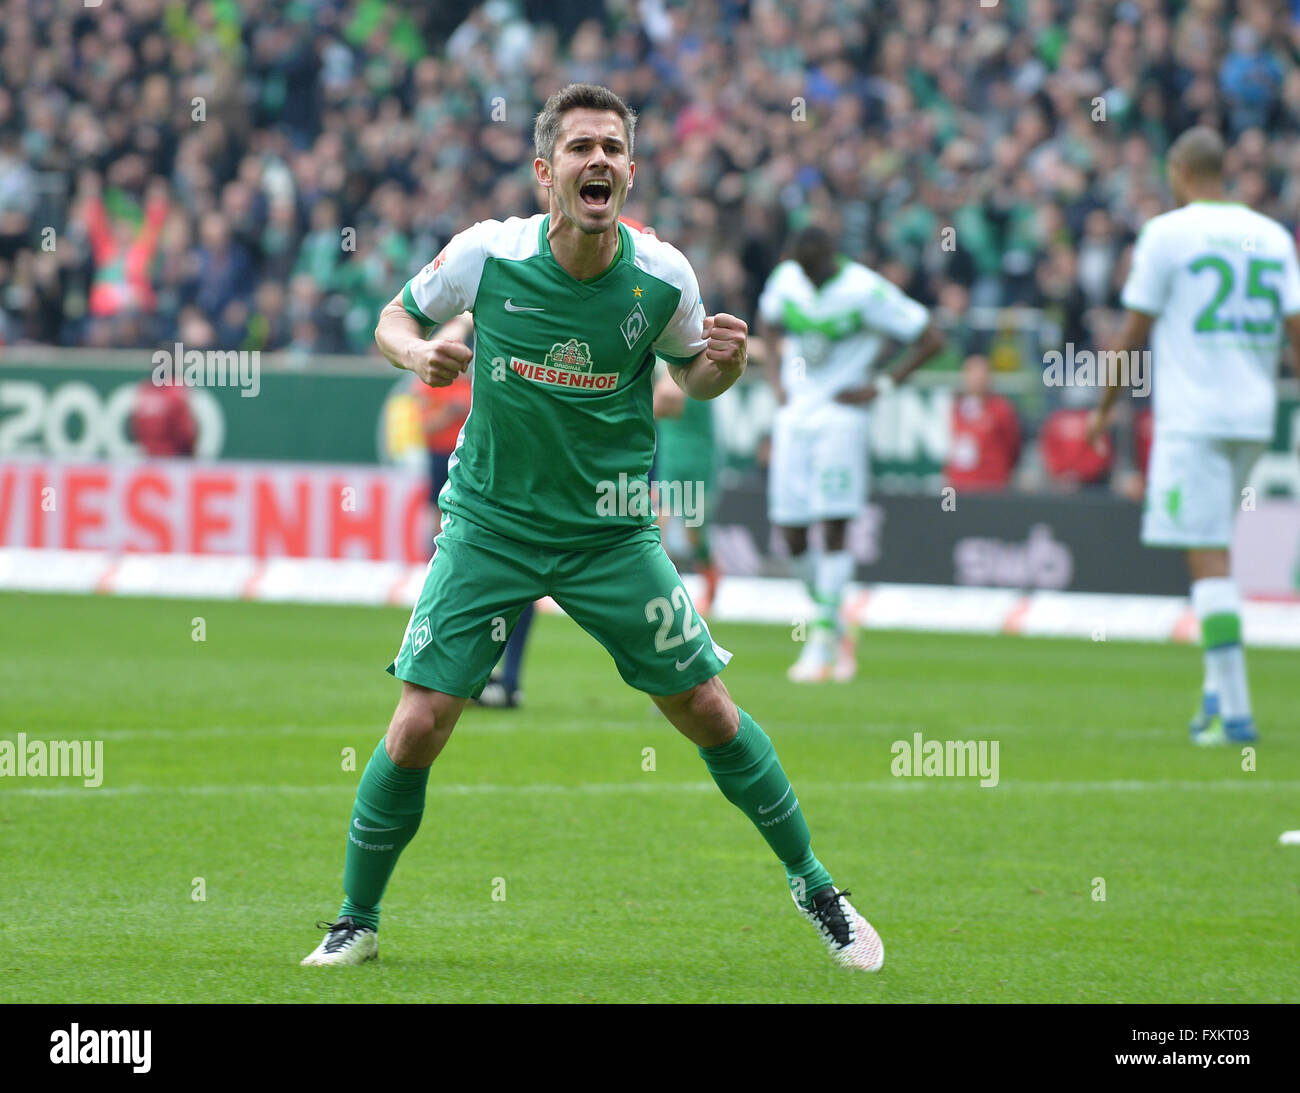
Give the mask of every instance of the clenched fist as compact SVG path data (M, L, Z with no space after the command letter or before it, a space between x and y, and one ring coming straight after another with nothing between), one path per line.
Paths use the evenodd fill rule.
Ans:
M428 386L435 387L448 386L464 373L473 358L473 353L465 342L453 336L427 341L417 341L407 349L405 366Z
M747 355L747 324L740 318L724 313L713 316L706 316L703 323L703 332L707 342L705 357L712 362L719 372L739 374L745 369Z

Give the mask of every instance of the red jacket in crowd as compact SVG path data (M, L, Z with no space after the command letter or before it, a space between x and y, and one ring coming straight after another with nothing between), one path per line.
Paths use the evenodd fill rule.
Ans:
M171 385L155 385L151 376L140 383L131 420L134 438L145 454L152 456L193 456L197 434L197 428L184 388Z
M151 268L168 211L167 200L151 200L146 204L142 225L132 238L125 240L116 234L102 200L96 197L87 204L87 229L94 259L95 269L89 297L89 311L95 317L109 317L124 313L152 313L156 308L156 300L151 281Z
M1039 442L1044 465L1051 478L1058 484L1093 484L1104 480L1110 471L1113 452L1109 436L1103 436L1100 452L1089 443L1087 437L1088 411L1083 409L1061 409L1050 414L1044 423L1040 433Z
M1003 396L991 395L956 395L952 408L950 449L945 474L949 484L961 490L998 490L1008 487L1019 457L1021 445L1021 431L1014 405Z

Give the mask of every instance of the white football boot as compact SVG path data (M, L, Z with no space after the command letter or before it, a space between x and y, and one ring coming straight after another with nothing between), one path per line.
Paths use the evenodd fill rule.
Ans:
M811 910L804 908L793 891L791 895L802 916L815 927L835 963L842 967L870 972L879 971L884 962L883 942L874 928L859 914L846 897L851 893L832 888L813 897L814 906Z
M359 924L350 917L344 917L333 923L319 922L318 927L329 932L318 947L300 962L302 966L356 965L377 959L378 953L377 931Z

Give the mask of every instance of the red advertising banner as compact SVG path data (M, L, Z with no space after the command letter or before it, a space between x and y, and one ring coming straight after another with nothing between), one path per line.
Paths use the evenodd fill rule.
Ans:
M416 563L428 560L431 548L426 519L427 480L408 469L312 464L160 461L135 464L73 464L42 461L0 461L0 546L100 551L237 555L257 557L345 558Z

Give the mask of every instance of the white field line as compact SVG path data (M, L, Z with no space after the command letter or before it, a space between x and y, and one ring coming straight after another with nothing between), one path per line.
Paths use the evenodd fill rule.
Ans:
M15 786L16 778L0 779L0 800L7 795L37 797L90 796L183 796L354 795L354 785L229 784L155 786L138 784L89 788L79 785ZM1267 780L1245 776L1235 779L1197 780L1119 780L1072 782L1001 781L994 791L1018 793L1103 793L1237 791L1300 791L1300 780ZM639 781L614 783L591 783L568 785L554 783L502 784L429 783L429 795L583 795L594 796L627 793L717 793L713 782L664 782L649 776ZM931 786L973 784L978 788L978 778L909 777L865 782L801 782L800 789L806 793L916 792Z
M366 742L377 742L386 730L381 718L369 727L361 727L357 724L297 723L265 726L253 725L213 725L104 729L85 733L81 738L108 741L301 736L307 737L349 735L364 731ZM621 718L594 727L590 721L523 720L512 717L485 717L475 710L467 710L454 731L458 738L477 733L493 735L519 732L533 734L631 732L668 729L667 721L653 708L648 708L643 719ZM933 727L919 724L864 722L849 726L854 731L879 737L887 734L910 743L914 733L923 732L927 739L998 740L1039 734L1040 729L1033 726L988 726L970 725L945 728L943 736L935 736ZM1167 738L1181 742L1186 738L1185 729L1181 725L1133 729L1110 729L1099 727L1072 727L1069 732L1072 737L1104 737L1110 739ZM782 720L773 731L781 735L819 731L813 723L792 724ZM22 729L29 741L67 739L66 734L49 729ZM13 739L17 730L5 729L0 739Z
M271 726L213 726L107 729L87 732L82 738L107 741L147 740L151 739L248 738L290 736L320 736L353 735L358 734L358 725L354 722L343 725L319 724L291 724ZM494 721L480 722L475 717L475 721L458 723L457 736L481 732L492 734L510 732L556 733L626 731L644 731L644 724L630 721L614 722L593 728L588 721L558 722L501 723ZM37 730L23 730L29 741L67 739L66 735L47 729ZM365 740L371 748L384 734L386 727L380 718L366 732ZM6 729L0 738L13 740L15 733Z

